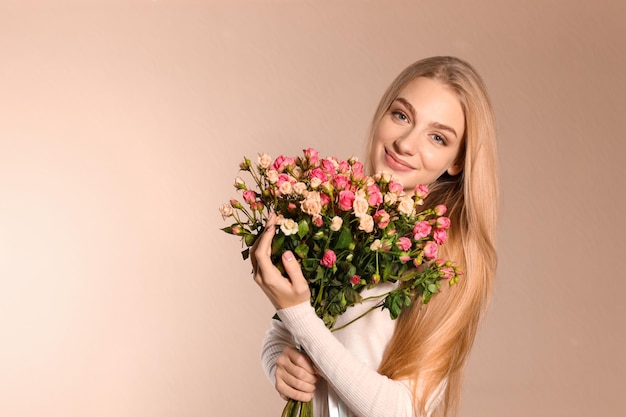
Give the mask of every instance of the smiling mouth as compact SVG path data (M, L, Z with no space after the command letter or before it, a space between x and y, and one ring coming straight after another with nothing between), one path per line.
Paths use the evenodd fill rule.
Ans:
M392 153L385 149L385 160L388 167L395 171L410 171L415 169L405 162L399 159Z

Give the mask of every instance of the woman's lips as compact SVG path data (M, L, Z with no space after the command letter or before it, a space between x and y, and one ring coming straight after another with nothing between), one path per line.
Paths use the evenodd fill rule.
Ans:
M400 159L392 153L386 150L385 151L385 161L388 167L395 171L410 171L414 169L414 168L405 162Z

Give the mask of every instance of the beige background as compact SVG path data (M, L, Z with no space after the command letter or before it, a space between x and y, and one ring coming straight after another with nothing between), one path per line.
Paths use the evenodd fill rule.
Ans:
M325 155L362 156L367 125L383 89L400 70L419 57L440 54L455 54L474 63L488 83L497 113L501 148L503 206L499 239L500 264L494 299L471 358L460 416L626 416L626 318L624 256L626 86L625 1L459 1L119 1L0 1L0 10L0 416L9 417L278 416L283 404L263 376L259 363L260 343L273 310L249 278L250 266L240 261L238 241L217 231L225 225L216 207L236 194L231 186L241 157L259 152L295 154L312 145Z

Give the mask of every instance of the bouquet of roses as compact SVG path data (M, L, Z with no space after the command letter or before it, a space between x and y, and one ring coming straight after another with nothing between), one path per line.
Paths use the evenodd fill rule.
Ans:
M255 183L251 189L240 176L235 179L234 187L242 193L243 202L233 199L219 208L223 218L235 221L221 230L240 237L245 244L244 259L248 257L249 249L263 230L269 211L277 212L279 229L272 243L272 260L282 272L281 253L291 249L299 261L311 291L311 303L327 327L332 330L337 318L350 307L362 301L361 291L383 282L400 282L394 289L380 296L380 302L367 312L377 308L387 309L393 319L414 302L427 303L440 289L440 281L445 280L451 285L458 281L462 271L449 261L438 259L438 247L445 242L450 220L443 216L447 208L442 205L418 211L428 193L427 187L421 184L410 194L390 175L381 173L371 176L364 175L364 165L355 158L341 160L331 157L321 159L315 149L306 149L301 157L280 156L273 160L268 154L260 154L255 165L245 157L239 168L249 173ZM310 405L289 401L282 416L309 415Z

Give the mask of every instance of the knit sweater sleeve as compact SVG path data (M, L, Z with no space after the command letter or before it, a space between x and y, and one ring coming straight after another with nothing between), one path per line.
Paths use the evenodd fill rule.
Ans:
M263 341L261 357L261 361L263 369L270 382L274 385L276 381L275 380L276 360L287 346L295 347L293 340L293 338L283 323L277 320L272 320L272 327L267 331L265 339Z
M357 359L339 342L316 315L310 303L306 302L295 306L279 310L278 314L285 328L294 338L312 360L322 377L326 379L349 409L359 417L414 416L411 389L406 381L397 381L380 374L364 365Z

